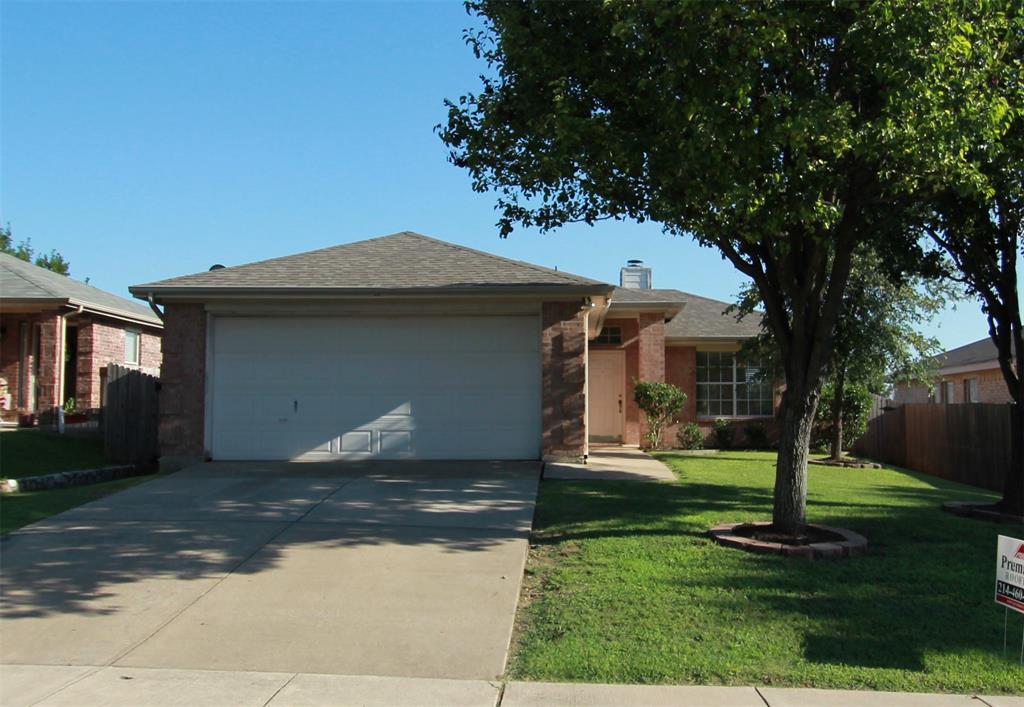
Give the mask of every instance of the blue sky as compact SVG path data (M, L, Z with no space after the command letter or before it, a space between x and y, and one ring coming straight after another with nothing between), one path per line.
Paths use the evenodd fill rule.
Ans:
M237 264L408 229L503 255L614 282L626 258L642 258L654 268L654 284L731 301L744 279L714 251L660 233L656 226L624 223L568 227L550 235L521 230L505 241L497 237L492 197L471 192L468 176L446 162L446 151L432 129L446 117L441 100L475 89L481 68L461 39L469 20L460 3L206 2L0 2L0 112L0 219L43 251L54 247L71 260L73 276L125 296L129 285L202 270L214 263ZM986 336L986 324L971 300L946 313L928 331L949 348Z

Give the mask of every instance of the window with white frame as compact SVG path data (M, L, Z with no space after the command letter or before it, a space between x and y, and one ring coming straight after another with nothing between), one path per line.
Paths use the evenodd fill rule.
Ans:
M141 337L139 332L130 330L125 330L124 362L129 365L139 365L140 359L140 341Z
M732 352L698 351L696 355L696 374L697 412L699 416L710 417L754 416L770 416L773 411L773 390L769 371L761 362L745 361Z

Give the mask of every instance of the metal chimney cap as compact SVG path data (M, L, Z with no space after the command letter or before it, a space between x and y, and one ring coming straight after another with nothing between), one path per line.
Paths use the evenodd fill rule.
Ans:
M630 259L626 261L628 267L643 266L643 260L639 259Z
M221 264L215 264L211 266L210 265L209 271L214 271L222 269L225 269L225 266Z

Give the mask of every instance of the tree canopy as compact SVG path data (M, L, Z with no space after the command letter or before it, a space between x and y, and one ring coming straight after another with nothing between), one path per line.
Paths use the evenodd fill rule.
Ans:
M795 531L804 524L807 446L856 247L870 247L889 278L899 283L910 273L934 274L940 259L922 248L915 225L921 221L921 186L936 181L981 182L977 166L964 156L964 146L980 140L998 140L1008 125L1006 102L988 87L990 64L1002 62L999 40L1007 30L1006 2L745 3L675 2L552 3L481 0L466 4L483 26L466 34L471 49L489 66L479 91L449 102L448 122L440 131L453 163L469 170L474 189L496 193L500 233L508 236L517 224L548 230L569 222L615 219L655 220L670 234L688 235L719 250L758 290L781 357L786 380L773 521L780 530Z
M59 253L55 249L47 253L36 253L30 239L24 239L15 244L11 228L7 226L0 226L0 251L65 276L70 275L70 263Z

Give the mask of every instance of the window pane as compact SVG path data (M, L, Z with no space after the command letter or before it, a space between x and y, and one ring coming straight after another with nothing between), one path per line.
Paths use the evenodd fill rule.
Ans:
M139 333L125 330L125 346L124 359L126 363L135 364L139 363Z

